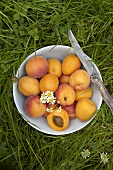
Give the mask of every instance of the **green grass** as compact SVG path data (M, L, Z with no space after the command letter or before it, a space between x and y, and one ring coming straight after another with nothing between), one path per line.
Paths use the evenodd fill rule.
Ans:
M77 39L84 50L94 61L97 65L101 73L104 82L113 98L113 0L78 0L35 0L24 0L26 1L18 0L2 0L0 3L0 64L1 67L0 72L0 88L1 92L0 103L1 107L0 112L0 164L11 165L20 170L96 170L113 170L113 117L109 108L103 101L103 103L94 120L87 126L78 132L63 136L51 136L35 130L26 123L18 112L14 103L12 93L12 83L11 79L15 74L19 66L26 57L37 49L44 47L44 46L60 44L71 46L67 34L69 28L71 28ZM99 154L107 152L108 154L109 160L107 164L100 163L101 159ZM81 156L82 149L89 149L91 156L85 159Z

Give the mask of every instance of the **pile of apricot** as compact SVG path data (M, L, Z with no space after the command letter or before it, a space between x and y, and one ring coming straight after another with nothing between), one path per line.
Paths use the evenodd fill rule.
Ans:
M70 55L66 56L62 62L58 59L54 58L47 59L42 56L35 56L29 59L26 63L25 67L26 75L20 78L18 82L18 89L21 94L27 97L27 98L24 104L25 111L27 115L33 118L36 118L44 115L47 119L48 125L54 130L58 131L62 131L68 128L70 120L77 118L81 121L86 121L90 119L94 115L96 111L96 104L91 100L92 94L92 90L90 86L90 78L89 74L85 70L81 68L82 64L77 56L73 54L68 54Z

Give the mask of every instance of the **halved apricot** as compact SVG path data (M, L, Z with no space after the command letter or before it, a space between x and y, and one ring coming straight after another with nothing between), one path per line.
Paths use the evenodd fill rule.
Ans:
M53 130L58 131L63 131L68 128L69 122L69 117L67 112L63 109L62 108L61 112L58 112L57 108L56 110L55 108L54 112L50 113L47 117L47 121L49 125Z

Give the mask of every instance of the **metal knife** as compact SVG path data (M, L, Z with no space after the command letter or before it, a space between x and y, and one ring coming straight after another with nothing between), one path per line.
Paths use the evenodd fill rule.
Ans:
M106 103L110 109L112 113L113 116L113 99L110 95L108 91L100 78L94 66L94 61L93 63L90 59L89 61L89 58L83 51L76 39L73 34L71 30L69 28L68 33L69 39L74 50L76 54L79 58L84 67L89 74L90 76L90 80L91 78L92 83L94 83L96 87L97 87L101 94L103 99Z

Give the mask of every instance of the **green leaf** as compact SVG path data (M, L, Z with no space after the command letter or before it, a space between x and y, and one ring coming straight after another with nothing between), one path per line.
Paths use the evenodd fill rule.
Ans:
M16 13L14 16L14 20L19 20L20 16L19 13Z
M19 32L21 37L22 36L25 35L25 32L20 30Z
M39 36L37 35L35 35L34 38L35 40L39 40Z
M35 35L34 34L34 32L35 31L32 30L28 31L28 34L31 36Z

